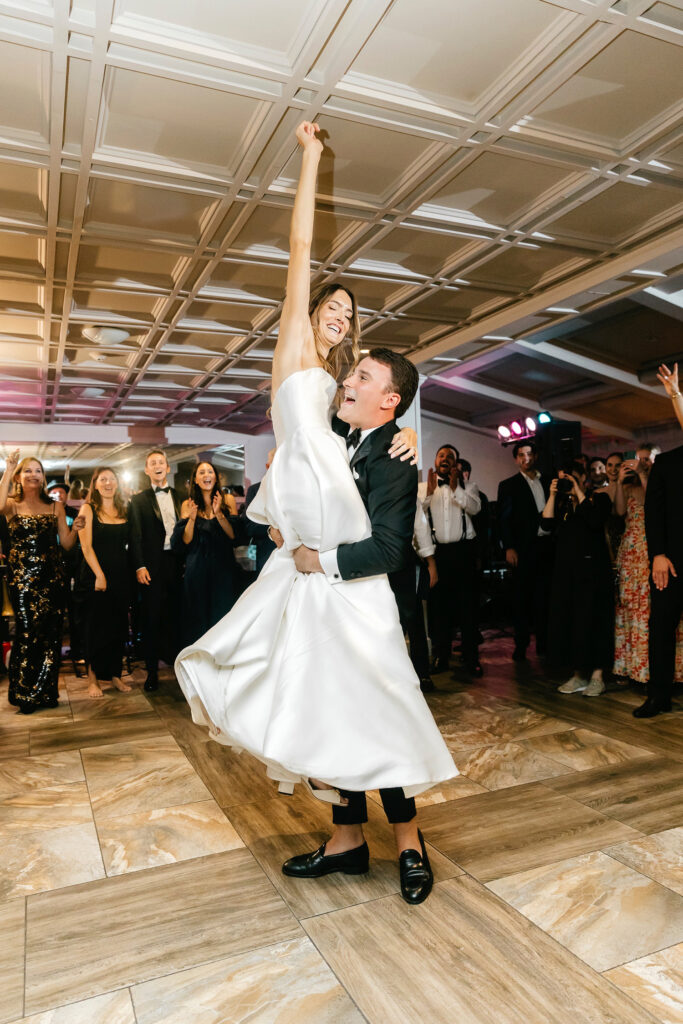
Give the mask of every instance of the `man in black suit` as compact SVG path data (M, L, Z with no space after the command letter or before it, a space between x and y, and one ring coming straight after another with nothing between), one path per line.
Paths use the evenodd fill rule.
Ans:
M325 572L331 583L387 573L404 622L414 609L414 568L412 542L417 500L417 469L408 462L388 457L396 429L395 418L409 409L420 382L416 368L409 361L389 349L373 348L344 382L345 395L337 417L351 428L346 438L350 456L350 466L370 519L371 536L323 553L301 546L293 554L299 572ZM365 792L342 792L347 804L333 807L334 834L318 851L292 858L283 865L283 873L296 877L317 877L337 871L352 873L368 861L362 826L368 820ZM406 798L402 788L380 790L385 813L393 825L398 849L402 895L408 903L421 903L431 891L432 874L424 844L417 829L415 800Z
M246 512L259 490L261 482L259 481L250 485L247 490L244 503L241 510L241 516L243 517L246 535L250 542L256 546L256 574L258 575L276 546L269 536L269 526L254 522L246 517ZM274 448L268 454L265 466L267 471L274 455Z
M548 605L553 553L551 539L543 529L541 515L548 496L549 484L536 469L537 451L534 441L521 441L514 445L512 454L520 471L499 484L497 503L499 529L507 563L513 571L515 608L514 613L515 648L513 654L513 660L525 660L531 632L535 632L537 654L542 655L546 650Z
M167 484L169 467L165 453L158 448L147 454L144 470L150 481L150 486L134 496L129 505L130 540L137 580L140 586L142 643L147 673L144 689L150 693L158 689L158 663L160 658L172 666L179 649L181 590L180 562L170 547L170 538L180 513L181 501L175 490Z
M649 557L652 563L651 604L649 623L649 677L647 701L632 712L636 718L649 718L661 713L671 711L675 661L676 633L683 609L683 445L657 457L650 473L645 498L645 526Z

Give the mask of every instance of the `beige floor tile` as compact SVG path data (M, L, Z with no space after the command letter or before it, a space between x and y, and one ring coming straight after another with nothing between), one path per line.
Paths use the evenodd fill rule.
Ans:
M651 835L645 838L607 848L604 852L610 856L660 883L683 896L683 826Z
M572 726L564 720L545 715L525 707L489 698L486 702L437 707L431 704L435 719L450 749L455 752L502 742L518 741L522 739L571 730Z
M44 756L34 756L18 758L12 761L0 761L0 799L10 797L32 790L46 788L55 784L61 785L85 781L81 758L77 750Z
M462 775L490 790L497 790L569 773L574 770L526 748L522 743L501 743L462 753L458 759L458 768Z
M417 908L409 907L397 896L305 920L304 927L370 1024L445 1024L450 1021L464 1024L653 1024L654 1019L500 900L473 879L462 876L437 885L429 899Z
M363 1018L309 939L301 938L271 946L136 986L131 990L138 1024L246 1024L361 1024Z
M32 732L71 722L71 713L66 690L61 688L59 705L54 708L42 708L29 716L21 714L16 707L7 703L4 699L0 701L0 728L4 730L24 732L27 728Z
M24 967L25 925L25 901L17 900L7 903L0 903L0 989L0 1022L15 1021L23 1013Z
M104 877L104 869L94 825L89 824L46 829L28 832L18 832L2 837L2 856L0 860L0 899L15 899L31 894L75 885Z
M370 870L367 875L357 876L334 874L318 879L295 879L282 875L281 864L291 856L317 849L332 832L330 808L306 794L298 794L292 797L277 797L269 802L232 808L228 812L231 820L295 915L302 918L374 899L399 891L400 886L397 857L392 828L388 825L382 809L372 801L368 801L368 823L364 829L370 852ZM450 877L461 872L461 868L429 847L432 868L437 879Z
M13 1024L136 1024L130 993L128 988L76 1003L73 1003L23 1018Z
M670 759L657 757L624 763L588 771L578 775L546 780L543 784L552 789L645 833L658 832L677 826L683 826L683 801L680 796L683 785L683 764Z
M606 972L604 976L621 989L636 1002L648 1010L663 1024L681 1024L683 1020L683 943L644 957Z
M435 786L416 797L416 804L418 808L480 794L488 791L486 787L460 774L453 779ZM381 800L378 791L369 791L366 796L381 806Z
M525 746L577 771L581 771L634 759L649 758L655 756L649 750L616 740L604 735L584 729L575 729L568 732L537 737L524 741Z
M476 877L485 881L563 859L637 837L635 831L565 797L560 798L542 783L507 788L446 804L437 804L423 808L421 812L422 829L427 840L440 851Z
M599 851L490 882L488 887L596 970L602 971L683 940L683 898Z
M86 824L92 822L92 812L87 787L84 781L62 784L55 784L39 789L29 789L21 793L0 800L0 840L22 831L33 831L71 825Z
M52 728L35 732L31 729L30 742L30 754L39 754L70 750L98 745L107 745L122 741L129 741L167 735L167 731L157 715L151 709L147 712L102 719L88 719L61 726L55 723Z
M94 812L96 819L114 817L204 800L211 796L173 739L167 735L154 738L82 749L82 756Z
M225 957L301 936L300 928L252 856L245 850L236 850L178 864L123 875L29 898L27 911L26 978L26 1013L34 1013L68 1001L75 1001Z
M216 803L211 800L98 820L97 829L106 871L110 876L209 855L243 847L243 842Z

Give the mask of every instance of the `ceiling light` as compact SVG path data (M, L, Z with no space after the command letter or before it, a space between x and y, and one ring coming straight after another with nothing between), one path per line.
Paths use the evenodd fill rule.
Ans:
M540 425L547 425L552 421L552 417L549 413L544 411L539 414L537 418Z
M505 425L500 425L497 432L501 438L506 439L510 438L511 434L510 428Z
M525 424L529 433L535 433L537 428L536 421L531 417L526 417Z
M82 335L89 340L97 344L108 345L114 345L122 343L130 337L130 332L124 329L91 325L86 325L82 330Z
M513 434L520 437L523 433L523 429L521 425L518 421L513 421L510 425L510 429Z
M629 274L639 276L650 277L665 278L667 277L666 273L661 272L647 269L643 268L644 269L636 269L629 272Z
M544 311L546 312L564 314L576 314L580 311L574 308L554 307L549 307Z
M436 356L438 357L433 357L433 361L439 361L451 363L459 363L463 361L462 358L458 357L442 356Z
M513 340L511 336L493 335L484 335L481 340L504 341L511 341Z
M70 388L70 393L75 396L83 398L99 398L105 394L105 388L96 386L78 386Z

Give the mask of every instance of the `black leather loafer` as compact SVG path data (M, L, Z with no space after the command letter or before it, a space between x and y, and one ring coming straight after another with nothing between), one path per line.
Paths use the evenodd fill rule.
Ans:
M632 713L635 718L651 718L661 713L667 713L672 710L670 702L665 703L661 703L652 698L648 698L642 705L634 709Z
M426 676L421 678L420 679L420 688L423 693L435 692L436 688L430 676Z
M342 853L325 856L325 843L316 851L296 856L286 861L282 866L282 873L288 876L302 878L318 878L336 872L340 872L351 875L358 875L367 873L369 869L369 851L366 841L361 846Z
M144 683L143 689L147 692L156 692L159 688L159 682L158 677L148 675L148 676Z
M406 850L401 853L399 859L401 894L404 900L411 905L417 905L425 901L431 891L433 884L433 876L422 833L418 830L421 847L421 852L414 850Z

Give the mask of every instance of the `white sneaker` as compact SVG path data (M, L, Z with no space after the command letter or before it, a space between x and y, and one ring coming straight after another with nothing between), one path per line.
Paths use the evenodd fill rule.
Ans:
M591 679L584 691L584 696L591 697L601 695L605 690L604 682L600 679L591 678Z
M569 694L586 690L589 685L588 681L574 674L567 682L558 687L557 693Z

